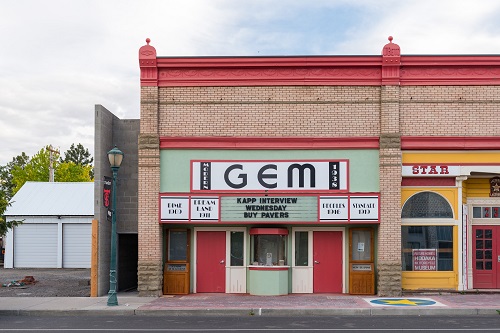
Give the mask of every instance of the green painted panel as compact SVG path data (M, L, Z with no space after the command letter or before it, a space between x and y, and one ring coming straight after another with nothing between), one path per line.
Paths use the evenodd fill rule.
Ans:
M190 160L269 160L273 161L284 160L310 160L349 159L349 178L350 192L379 192L379 154L378 150L370 150L366 149L356 150L190 150L170 149L160 151L160 161L161 165L160 178L160 192L190 192Z
M284 295L288 294L288 270L249 270L249 281L248 285L250 294L253 295L267 296L272 295Z

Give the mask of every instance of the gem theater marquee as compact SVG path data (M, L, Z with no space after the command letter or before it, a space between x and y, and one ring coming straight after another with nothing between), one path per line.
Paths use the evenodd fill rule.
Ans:
M270 222L277 223L316 223L320 222L357 223L362 222L379 223L379 195L375 193L348 193L348 160L336 160L334 161L191 161L191 175L192 193L203 192L208 195L192 195L164 193L160 195L160 222L165 223L176 222L183 223L187 222L262 223ZM288 193L293 192L299 195L287 195L280 196L278 192ZM263 192L262 196L250 195L257 192ZM321 194L309 195L313 191ZM248 196L240 192L248 192Z

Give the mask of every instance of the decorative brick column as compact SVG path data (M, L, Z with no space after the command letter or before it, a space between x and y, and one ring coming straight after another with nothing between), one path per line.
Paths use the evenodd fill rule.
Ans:
M159 97L157 83L156 50L148 44L150 39L146 39L147 44L139 49L139 60L141 72L141 95L140 132L138 142L138 176L139 180L138 189L138 284L139 296L160 296L162 292L163 277L162 272L162 241L161 228L158 221L159 211L158 195L160 190L160 153L158 127L158 101Z
M379 152L380 164L381 220L378 236L378 255L377 259L378 275L378 296L400 296L402 291L401 282L401 210L400 206L401 198L401 144L400 121L400 89L399 84L400 50L399 46L392 43L392 37L388 37L390 42L384 47L382 61L382 78L380 116L380 148Z

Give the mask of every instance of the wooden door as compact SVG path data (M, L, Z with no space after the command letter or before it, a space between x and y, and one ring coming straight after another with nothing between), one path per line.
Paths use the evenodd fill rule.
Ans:
M226 231L199 231L197 234L197 248L196 253L197 257L196 266L196 293L225 293L225 269L226 265L225 261L226 257Z
M342 267L343 263L342 242L342 232L338 231L313 231L313 293L342 293Z
M473 289L495 289L500 288L500 273L498 272L500 269L500 242L497 240L500 235L500 226L473 226Z

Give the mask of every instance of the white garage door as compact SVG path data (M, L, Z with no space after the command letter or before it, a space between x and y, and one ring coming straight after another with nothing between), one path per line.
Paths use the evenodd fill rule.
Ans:
M71 224L65 223L63 226L63 268L90 268L91 260L91 224Z
M29 224L25 223L16 227L14 231L14 267L19 268L57 268L57 263L58 228L57 224Z

